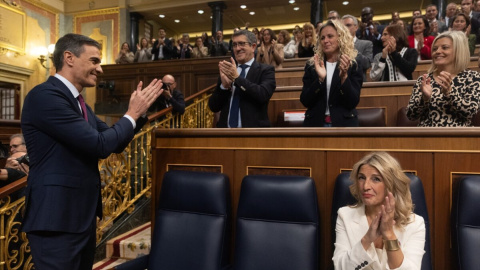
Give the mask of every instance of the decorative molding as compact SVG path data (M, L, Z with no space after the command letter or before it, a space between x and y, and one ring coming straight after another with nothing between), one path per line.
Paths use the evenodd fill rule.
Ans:
M18 74L23 75L29 77L32 73L33 75L34 70L26 68L16 66L5 64L0 62L0 71L5 72Z
M55 8L47 4L37 0L23 0L23 1L40 8L46 11L57 15L60 13L62 13L62 11Z
M120 8L109 8L107 9L102 9L87 11L83 12L66 14L67 15L73 15L75 19L76 18L85 17L101 15L112 14L119 14L120 10Z

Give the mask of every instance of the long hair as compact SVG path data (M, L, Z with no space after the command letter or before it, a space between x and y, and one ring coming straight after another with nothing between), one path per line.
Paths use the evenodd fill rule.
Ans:
M291 41L290 33L286 30L282 30L279 32L279 36L280 34L284 36L284 42L281 44L285 45L289 42Z
M305 33L305 29L311 29L312 31L312 44L314 44L314 46L317 42L317 37L315 33L315 29L313 25L314 24L309 23L305 23L303 26L303 34L302 45L303 47L307 47Z
M399 53L404 47L409 47L409 46L406 34L403 27L401 25L395 24L390 24L392 25L388 25L385 29L389 34L395 38L396 42L396 49Z
M425 16L421 15L419 16L414 16L412 19L410 29L410 33L414 34L413 31L413 25L416 19L421 19L423 22L425 26L425 28L423 32L423 36L426 37L430 35L430 26L428 21Z
M432 49L435 45L437 41L442 38L448 38L452 41L453 45L454 65L454 72L458 73L464 70L468 67L470 60L470 53L468 45L468 41L466 36L464 32L458 31L448 31L440 34L436 37L432 44ZM433 60L432 63L427 73L432 73L436 71L438 67L435 64ZM432 55L434 53L433 50L432 51Z
M410 179L406 176L397 160L387 153L385 152L374 152L365 156L353 166L353 168L349 178L354 182L350 187L350 192L357 201L354 207L362 205L361 195L362 191L358 189L358 173L363 165L368 165L376 169L380 174L382 176L386 191L386 193L391 192L395 198L394 220L396 221L396 226L400 227L400 225L404 226L411 222L410 217L411 213L413 213L413 206L410 189Z
M466 24L464 29L461 30L464 32L465 32L468 27L469 26L471 21L470 20L469 16L463 13L459 13L455 15L454 15L450 23L451 23L451 27L453 27L453 24L457 18L458 17L463 17L465 20Z
M334 21L329 21L320 28L319 35L321 34L322 30L326 27L330 26L334 28L338 35L338 43L340 52L338 53L341 55L348 55L351 61L350 63L350 67L355 60L358 53L354 46L353 38L348 29L338 20L332 20ZM324 54L321 40L319 38L314 49L315 54L319 55L319 61L324 61L325 56ZM312 65L314 64L314 59L312 56L308 61L309 64Z

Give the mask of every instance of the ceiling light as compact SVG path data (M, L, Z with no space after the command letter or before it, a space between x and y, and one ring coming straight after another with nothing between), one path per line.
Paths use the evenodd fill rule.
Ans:
M301 8L297 7L292 8L296 11L297 11Z
M175 23L180 23L180 20L177 19L173 21L175 21Z
M198 10L199 15L200 14L203 14L205 12L202 10Z
M242 9L246 9L248 7L245 5L241 5L240 8Z
M345 1L341 4L346 5L350 4L349 3L348 1Z
M255 12L251 11L253 12L248 13L251 15L255 15Z
M294 4L295 2L295 0L289 0L290 5L291 4Z
M161 18L165 18L165 15L161 14L158 16Z

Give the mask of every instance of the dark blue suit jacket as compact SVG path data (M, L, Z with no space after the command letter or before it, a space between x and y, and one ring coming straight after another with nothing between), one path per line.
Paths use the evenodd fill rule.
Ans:
M338 63L333 75L329 96L327 105L327 100L326 77L324 82L320 84L314 65L307 64L305 68L305 73L303 79L303 86L300 100L307 109L304 121L304 126L311 127L324 127L326 106L329 106L331 120L334 127L351 127L359 125L358 120L356 107L360 100L360 93L363 82L362 73L357 63L353 62L353 64L348 71L348 77L342 85L339 75Z
M240 89L240 110L242 127L270 127L270 122L268 116L268 103L276 88L275 71L273 66L258 63L254 61L247 74L246 78L238 77L235 81L236 91ZM220 89L221 80L219 79L215 90L209 100L208 105L213 112L221 111L217 127L227 128L228 117L230 106L230 102L232 91L224 90Z
M24 232L37 231L57 231L73 233L79 233L85 231L94 221L96 215L101 217L102 213L100 190L100 176L98 168L98 159L108 157L112 152L120 153L133 138L134 132L131 122L123 116L112 128L96 117L91 108L87 105L88 122L84 120L77 101L66 86L58 79L52 76L44 83L37 86L30 91L25 99L22 114L21 125L30 159L30 169L27 182L26 197L26 210L23 226ZM145 122L145 118L137 122L137 131Z

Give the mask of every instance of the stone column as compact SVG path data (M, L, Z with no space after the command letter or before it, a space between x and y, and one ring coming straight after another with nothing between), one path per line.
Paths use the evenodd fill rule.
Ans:
M137 49L136 47L136 43L137 45L139 41L139 20L142 16L140 14L133 12L131 13L130 14L130 32L129 43L131 50L131 51L135 53Z
M314 26L315 28L315 24L320 21L323 21L322 6L322 0L310 0L311 2L311 10L310 21Z
M211 36L215 37L216 33L219 29L223 31L223 10L227 8L225 2L221 1L217 1L215 2L210 2L207 4L211 7L212 11L212 34Z
M434 4L437 6L438 14L438 18L436 18L440 20L444 18L445 18L446 13L446 9L447 1L445 0L432 0L432 4ZM471 0L474 2L475 2L475 0Z

